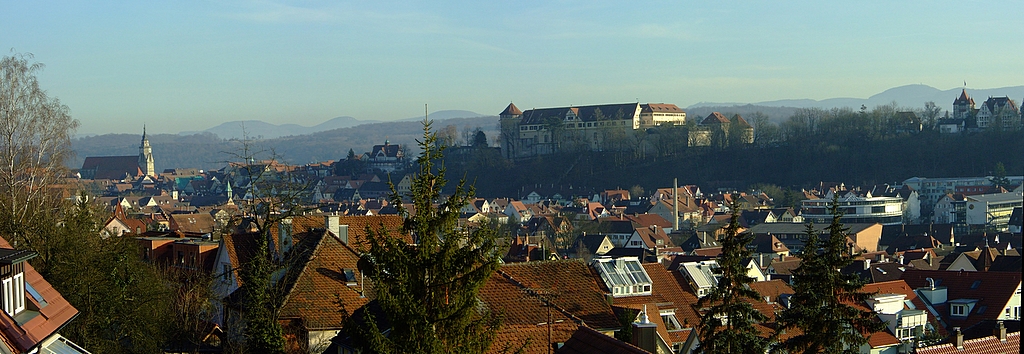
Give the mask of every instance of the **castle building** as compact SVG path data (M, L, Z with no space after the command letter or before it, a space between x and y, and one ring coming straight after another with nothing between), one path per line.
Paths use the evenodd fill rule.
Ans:
M990 97L985 101L977 112L977 126L982 129L991 128L996 128L1009 131L1014 131L1020 129L1020 114L1019 109L1014 101L1005 96L1003 97Z
M963 89L961 95L953 102L953 119L963 119L965 120L974 116L976 112L974 100L967 94L965 89Z
M664 124L680 125L685 124L686 113L674 104L655 103L647 104L633 103L545 108L522 111L511 102L499 115L502 141L502 150L505 157L509 159L542 155L571 150L609 151L622 148L616 144L625 134Z

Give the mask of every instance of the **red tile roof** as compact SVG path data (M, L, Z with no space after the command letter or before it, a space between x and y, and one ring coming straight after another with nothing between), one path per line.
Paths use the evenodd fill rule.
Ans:
M712 112L702 121L699 123L702 125L714 124L731 123L725 116L718 112Z
M362 294L370 292L369 279L363 278L357 268L359 256L354 250L346 246L337 239L321 231L311 231L304 234L297 234L296 238L311 238L300 243L312 248L306 258L300 261L300 272L291 285L280 313L281 318L301 318L306 329L340 329L345 318L358 308L366 304L370 299ZM348 283L344 271L351 270L355 276L354 281Z
M593 353L614 354L642 354L648 352L629 343L626 343L587 327L582 326L563 344L565 345L556 352L560 354L589 354Z
M549 296L552 304L569 317L581 320L587 325L599 329L613 329L620 325L605 297L605 292L598 285L599 277L591 272L588 266L579 260L561 260L557 261L529 262L504 265L496 273L515 286L520 291L525 292L531 296Z
M932 306L940 313L948 328L956 327L968 328L984 320L994 320L1002 314L1005 306L1021 284L1021 272L981 272L924 270L908 269L901 278L913 289L929 287L928 277L934 279L937 287L947 287L947 303ZM950 317L949 302L958 299L973 299L978 301L970 313L965 317Z
M954 344L950 343L920 348L915 351L919 354L977 354L990 353L994 354L999 353L1019 353L1021 349L1020 344L1020 332L1007 333L1006 341L1000 341L997 337L993 336L970 340L965 340L963 344L963 349L957 349Z
M40 294L47 304L41 308L39 303L33 297L26 294L26 305L31 304L40 309L38 315L20 326L11 316L4 314L0 316L0 338L4 343L11 344L16 351L25 352L34 347L56 332L70 321L77 315L78 311L26 261L24 267L25 283L30 285ZM0 238L0 248L13 248L6 240Z
M775 280L748 283L750 288L758 293L762 298L767 297L770 302L777 302L780 295L785 294L794 294L794 290L785 282L776 278Z
M700 321L700 317L693 307L698 298L691 292L684 289L683 284L686 284L686 279L679 271L667 270L661 265L656 263L647 263L642 265L652 281L652 294L648 296L632 296L615 298L613 303L617 306L636 308L645 304L654 303L658 305L658 309L674 309L677 320L684 327L695 327ZM602 283L603 290L607 290Z
M498 115L521 115L522 111L516 107L513 103L509 102L511 103Z

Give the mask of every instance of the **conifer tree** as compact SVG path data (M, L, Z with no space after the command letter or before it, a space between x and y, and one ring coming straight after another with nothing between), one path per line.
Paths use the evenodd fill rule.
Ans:
M801 265L794 272L794 293L789 308L780 315L780 322L784 328L799 328L801 333L786 340L780 346L790 353L858 353L860 346L868 342L863 334L883 330L885 325L873 318L873 314L851 307L850 303L860 303L866 300L869 294L861 292L863 281L855 274L844 274L839 271L853 262L851 246L847 244L848 229L840 222L843 212L838 209L838 195L833 200L829 211L833 218L829 226L825 228L829 236L822 242L812 224L808 224L806 233L808 238L801 253Z
M754 239L750 233L739 233L739 205L734 201L730 206L733 212L722 240L722 253L717 260L719 267L714 271L721 276L716 286L705 296L698 301L698 307L704 310L699 328L700 344L699 351L706 353L762 353L767 346L768 340L760 336L754 324L767 320L765 316L753 308L751 301L759 301L759 295L747 285L755 280L747 274L747 269L744 261L750 258L752 252L745 247Z
M368 230L369 253L364 256L363 265L372 282L382 318L377 322L367 310L365 320L354 335L367 351L381 353L483 353L490 346L499 322L479 301L477 295L480 289L498 267L499 255L496 251L496 233L488 227L470 231L457 227L459 210L474 198L474 187L465 187L465 180L460 181L451 196L441 196L442 188L446 184L444 167L435 170L434 162L442 158L443 147L437 144L437 135L430 130L431 122L423 120L424 137L418 144L422 151L417 160L419 170L414 176L410 191L414 208L410 216L393 184L391 200L405 218L402 230ZM410 245L394 235L394 231L413 235L415 243ZM378 327L379 323L390 323L390 331L383 333L387 328Z

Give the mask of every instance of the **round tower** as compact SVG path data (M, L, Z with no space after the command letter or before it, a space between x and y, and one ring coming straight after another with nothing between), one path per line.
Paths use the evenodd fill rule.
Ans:
M519 139L519 130L521 118L523 113L511 102L499 115L499 122L501 129L502 149L502 153L505 158L510 159L514 158L516 154L517 143Z

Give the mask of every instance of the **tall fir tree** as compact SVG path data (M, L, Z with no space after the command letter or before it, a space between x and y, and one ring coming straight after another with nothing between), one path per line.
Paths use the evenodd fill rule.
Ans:
M698 308L704 309L699 327L700 346L699 351L710 354L719 353L763 353L769 342L767 338L761 337L754 324L766 321L767 317L752 307L752 301L759 301L759 295L747 285L755 280L747 274L746 262L751 256L751 251L746 247L753 239L753 234L739 232L739 205L734 201L730 206L732 213L729 224L721 241L722 253L717 261L719 266L715 271L720 277L715 287L705 296L698 301Z
M417 142L422 151L417 160L419 170L414 176L410 192L414 209L410 215L392 183L391 201L405 218L402 230L368 230L369 251L362 262L373 285L382 318L377 322L367 310L363 322L354 333L366 351L380 353L483 353L490 347L500 319L482 306L477 296L480 289L499 265L495 231L487 228L469 230L458 227L459 210L474 198L474 187L465 187L465 180L461 180L451 196L442 196L442 189L446 183L444 166L435 169L434 162L442 158L443 146L437 143L438 137L431 129L431 121L423 120L423 139ZM389 231L413 234L415 243L410 245ZM384 334L378 323L390 323L390 331Z
M807 225L807 240L801 254L801 264L794 272L794 293L789 308L782 313L779 320L784 328L797 328L801 332L781 343L780 348L790 353L858 353L861 346L868 342L863 334L884 330L884 324L876 319L873 314L851 307L850 303L863 303L870 295L861 291L864 282L855 273L844 274L839 271L853 262L853 245L847 243L849 230L840 221L843 213L838 207L838 195L834 195L829 211L833 219L825 230L828 234L828 240L821 241L812 223Z

